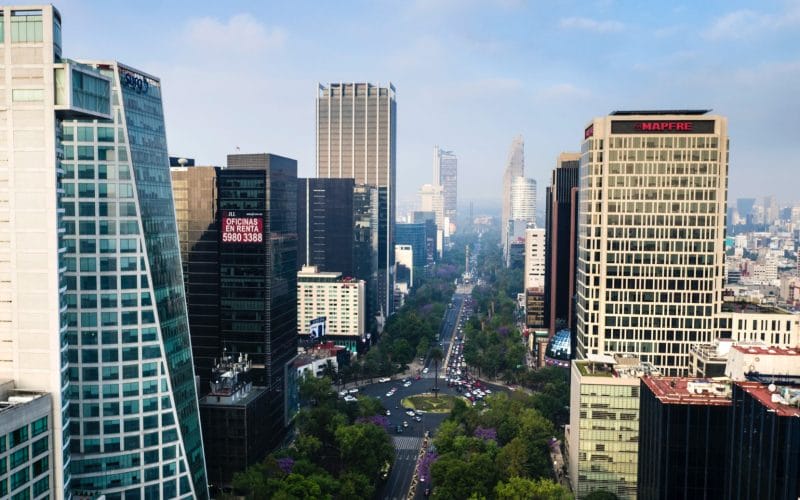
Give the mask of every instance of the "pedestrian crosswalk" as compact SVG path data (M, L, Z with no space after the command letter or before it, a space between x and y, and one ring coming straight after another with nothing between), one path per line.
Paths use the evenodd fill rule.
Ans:
M423 438L422 437L406 436L393 436L393 443L396 450L416 450L421 447Z

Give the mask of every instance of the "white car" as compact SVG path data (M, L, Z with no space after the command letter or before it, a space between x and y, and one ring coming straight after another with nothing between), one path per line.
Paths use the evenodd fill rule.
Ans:
M378 379L378 381L381 383L389 382L391 379L388 377L383 377Z
M391 392L387 392L385 395L387 398L392 396L394 393L390 391Z
M429 372L429 368L425 367L427 368L424 368L422 372L423 374L427 374Z
M357 400L358 399L350 395L348 395L344 397L344 401L347 402L356 402Z
M391 416L391 411L387 409L385 413L386 416Z
M347 392L352 395L353 394L357 394L359 391L359 389L357 388L353 388L347 391Z
M416 415L414 411L412 410L407 410L405 413L410 416L412 416L412 417Z
M403 387L407 387L406 388L411 386L412 385L410 381L405 383L404 382Z

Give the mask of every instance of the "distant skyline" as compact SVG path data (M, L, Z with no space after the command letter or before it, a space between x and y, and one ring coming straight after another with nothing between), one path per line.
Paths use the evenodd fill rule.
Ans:
M538 181L540 199L559 152L579 150L583 128L592 118L619 109L709 109L729 118L731 145L729 198L774 196L781 202L800 200L795 119L800 115L800 1L741 2L737 1L638 3L609 1L548 3L519 0L443 0L338 2L335 6L312 2L98 2L67 0L54 3L63 17L64 53L94 59L113 58L162 78L169 152L193 158L200 164L224 165L227 153L269 152L297 159L299 176L314 176L314 107L317 83L365 81L380 84L391 82L397 87L398 130L397 177L399 202L413 200L421 184L430 181L432 145L455 151L459 159L459 205L473 200L499 204L508 143L520 133L526 141L526 175Z

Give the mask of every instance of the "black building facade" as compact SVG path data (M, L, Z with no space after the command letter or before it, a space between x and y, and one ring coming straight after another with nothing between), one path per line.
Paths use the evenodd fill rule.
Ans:
M354 257L354 213L353 209L354 191L354 179L336 178L300 178L297 183L298 269L305 265L317 266L320 271L333 272L341 272L343 276L355 276Z
M725 479L725 498L733 500L758 499L795 500L800 497L800 405L800 387L785 388L777 386L774 393L786 395L792 405L773 402L773 393L763 384L755 382L741 382L733 385L731 422L728 437L733 452L729 457Z
M552 172L551 185L546 188L545 247L545 277L544 298L546 306L545 311L545 322L551 337L558 331L565 328L572 332L572 353L576 353L575 344L575 328L573 300L575 281L575 274L577 239L577 215L578 205L577 200L579 169L578 154L565 153L559 157L556 168Z
M296 160L270 154L239 154L228 156L228 167L218 173L218 203L220 295L220 337L222 346L229 355L247 354L253 365L253 384L267 388L270 400L269 413L265 418L272 429L273 446L281 440L294 400L294 372L290 366L297 352L296 318L297 314L297 222L296 218L297 198Z
M696 388L687 389L687 379L645 378L641 381L639 420L638 496L639 500L724 499L724 482L726 458L731 450L729 446L729 416L731 408L729 399L712 394L698 396Z
M416 223L412 224L397 224L395 240L397 245L411 245L413 253L413 267L423 268L427 264L428 248L426 242L426 227L424 223Z

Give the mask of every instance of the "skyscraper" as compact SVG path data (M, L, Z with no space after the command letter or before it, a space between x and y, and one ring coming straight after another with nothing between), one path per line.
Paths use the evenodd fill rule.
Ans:
M451 151L445 151L436 146L434 148L434 158L433 185L442 185L443 191L443 212L444 216L449 222L450 227L448 229L450 234L455 232L457 221L457 156Z
M297 233L296 209L297 184L295 160L271 154L237 154L228 156L228 167L218 173L218 222L220 230L220 332L222 346L228 354L248 356L253 362L253 383L267 387L270 395L270 413L264 418L271 430L271 446L277 445L284 435L293 401L294 373L290 366L297 353Z
M525 248L524 281L524 289L534 288L539 289L543 292L545 279L545 230L540 228L530 227L526 229L525 238Z
M63 287L76 283L64 273L69 264L75 270L76 260L65 258L63 209L75 208L73 204L64 204L61 196L64 152L60 142L62 119L79 117L106 120L111 118L111 80L91 67L61 59L61 15L51 4L33 7L0 7L0 55L0 68L7 82L1 91L0 174L0 296L0 379L14 381L19 388L51 394L52 402L53 491L53 497L70 497L69 453L70 415L68 408L70 388L65 351L69 315L62 313L68 299Z
M511 218L512 210L511 190L513 179L524 176L524 142L522 136L518 136L514 138L510 147L503 179L502 208L501 221L501 243L503 246L505 259L507 259L508 251L508 222Z
M728 165L727 119L700 111L618 111L606 117L594 119L585 129L580 174L579 233L576 288L577 302L577 356L582 359L591 354L621 352L634 354L670 376L685 374L688 365L690 344L711 342L715 335L715 318L721 307L724 271L724 234Z
M192 348L192 354L196 376L200 379L199 394L204 395L209 389L209 383L216 361L222 354L219 333L219 230L217 222L217 183L218 167L200 166L170 168L177 223Z
M145 497L208 497L185 297L163 117L160 81L155 77L116 62L98 62L92 64L112 81L112 120L77 119L63 122L63 194L67 280L67 330L72 421L71 464L73 491L101 492L107 496L138 495Z
M517 177L512 180L511 189L511 211L510 220L519 221L523 221L527 224L530 223L536 224L536 193L537 185L535 180L523 177Z
M576 249L577 241L577 213L578 177L580 153L562 153L558 158L556 167L552 173L550 184L546 190L546 225L545 300L547 307L545 316L551 338L558 330L565 327L573 333L571 352L575 351L574 338L572 297L574 293Z
M354 186L353 179L299 178L297 184L298 270L304 266L315 266L322 272L339 272L346 277L356 276L353 261L354 229L354 213L353 206Z
M357 186L366 186L377 189L377 203L373 204L376 214L379 254L374 262L378 265L372 272L368 281L369 295L375 295L375 299L367 302L375 304L374 314L383 318L391 313L393 284L391 272L394 262L394 230L396 207L396 112L395 89L391 82L387 88L366 83L333 83L328 86L319 85L316 106L316 166L317 178L352 178Z

